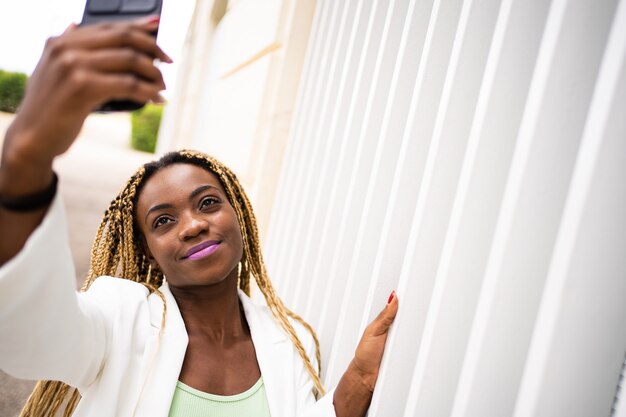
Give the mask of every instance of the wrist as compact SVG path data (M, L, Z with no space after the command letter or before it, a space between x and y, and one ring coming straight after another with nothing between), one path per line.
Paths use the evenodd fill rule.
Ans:
M369 378L365 377L355 364L353 359L336 387L333 398L333 403L337 417L358 417L365 416L371 402L373 391L373 386Z
M30 194L46 187L51 181L53 176L52 167L53 158L42 154L33 144L37 144L37 139L32 135L21 130L12 125L8 129L4 142L0 165L0 195L11 197Z
M354 358L350 363L348 367L347 372L349 377L353 382L354 386L360 386L362 390L370 395L373 393L376 383L377 375L373 375L365 372L356 364Z

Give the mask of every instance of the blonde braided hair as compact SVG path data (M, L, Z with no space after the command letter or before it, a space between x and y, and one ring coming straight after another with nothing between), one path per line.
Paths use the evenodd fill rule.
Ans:
M250 295L250 277L253 276L275 319L291 340L314 384L314 394L317 398L325 392L320 378L321 364L319 341L313 328L299 316L286 307L276 293L268 276L261 252L256 220L251 204L235 174L218 160L200 152L188 150L167 153L159 160L144 165L130 179L106 211L96 234L91 253L90 269L81 291L86 291L97 277L105 275L119 277L140 283L161 298L164 308L162 319L162 328L165 324L166 306L164 295L158 290L164 278L158 267L151 266L141 247L140 235L134 221L134 212L138 197L143 186L152 175L162 168L175 163L185 163L198 166L215 174L225 189L229 201L237 216L243 240L243 256L239 266L238 286L245 294ZM63 417L71 417L80 399L79 390L57 381L39 381L19 417L54 417L64 404ZM316 347L317 370L313 365L289 318L300 322L313 337Z

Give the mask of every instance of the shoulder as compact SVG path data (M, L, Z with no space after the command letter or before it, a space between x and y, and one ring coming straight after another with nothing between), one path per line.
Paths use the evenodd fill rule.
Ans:
M94 303L107 315L118 315L129 311L141 309L147 309L148 305L149 290L143 285L136 282L121 278L106 276L101 276L96 279L86 291L80 294L80 298L89 303Z
M114 296L125 298L133 298L146 299L149 294L148 288L141 284L133 281L121 278L108 276L102 276L95 279L94 281L85 293L91 296L101 297Z

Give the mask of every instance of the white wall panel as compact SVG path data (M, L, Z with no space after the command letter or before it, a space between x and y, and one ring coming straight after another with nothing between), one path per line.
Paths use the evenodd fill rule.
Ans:
M312 32L309 42L307 58L304 66L298 102L296 106L293 123L295 134L300 135L303 128L303 123L309 111L311 104L311 100L303 100L302 97L310 97L318 87L316 83L319 79L316 69L317 61L322 53L325 39L324 34L328 32L329 21L326 16L330 9L331 1L320 1L317 5ZM281 176L277 192L275 207L271 216L271 220L277 227L270 228L266 242L266 253L278 253L284 246L285 239L277 238L286 232L286 221L279 222L275 219L286 219L288 206L292 192L294 177L292 173L296 168L302 151L304 142L290 140L287 147ZM268 256L268 268L277 283L281 281L285 274L276 274L280 267L279 256Z
M329 180L334 178L337 166L336 162L340 142L333 139L331 131L336 124L335 114L339 113L347 75L345 61L345 56L354 45L354 30L357 26L353 18L361 2L354 0L343 3L337 27L341 28L337 38L332 40L333 46L329 64L329 72L319 106L319 117L310 115L309 120L311 124L307 131L307 139L316 145L313 152L307 155L307 169L304 183L299 190L299 209L295 213L294 242L299 242L300 247L290 246L291 253L288 257L287 270L299 277L307 276L306 271L310 271L313 257L311 252L316 249L319 227L316 223L316 216L324 202ZM298 305L302 305L306 296L303 292L304 287L309 287L306 280L299 280L293 291L291 302ZM311 255L299 262L297 256L298 250Z
M623 1L613 23L612 34L607 47L585 128L563 215L531 344L515 416L535 415L540 416L563 415L577 416L609 415L626 343L626 330L624 326L626 283L626 258L623 250L626 244L626 187L620 186L614 187L614 180L626 178L626 120L623 116L626 110L626 5Z
M463 190L459 190L459 183L462 166L468 167L472 166L473 149L467 150L472 119L475 112L482 77L499 7L499 2L465 2L462 10L441 106L433 137L433 150L430 183L424 186L424 209L417 228L418 238L416 252L406 255L415 257L415 274L431 280L432 291L417 358L411 396L413 414L422 415L444 416L449 415L474 304L475 294L480 281L466 271L480 242L474 241L467 252L461 251L460 255L468 258L457 258L457 265L464 269L462 274L450 274L450 264L454 243L464 243L456 233L454 223L449 223L462 212L460 206L455 217L453 209L455 195L462 200ZM422 248L431 247L431 254L426 257ZM466 179L470 172L464 172Z
M365 312L363 302L367 294L368 287L362 277L373 267L375 244L382 226L383 216L390 189L377 187L378 179L386 174L381 159L384 150L395 156L400 137L396 134L390 142L383 140L389 137L388 127L392 113L403 120L408 109L408 98L403 95L405 88L404 81L410 89L416 68L415 57L403 52L419 52L415 45L407 45L412 14L407 14L407 2L397 2L388 9L374 72L374 78L360 132L355 164L351 173L346 200L342 214L332 273L338 279L343 277L346 281L346 290L340 303L333 340L333 349L328 364L328 380L331 384L336 382L349 362L360 330L361 318ZM387 294L382 294L379 299L384 304ZM356 261L364 258L368 259L364 264ZM379 214L371 216L369 209Z
M467 348L452 415L484 415L490 411L497 415L511 415L511 397L516 391L502 386L501 382L504 378L502 364L491 363L486 366L477 367L478 355L487 362L493 358L493 353L488 349L506 346L507 328L497 331L496 335L501 336L496 343L485 347L483 339L486 323L492 316L488 313L492 294L492 281L486 281L485 271L499 209L501 205L506 180L528 90L549 6L545 1L517 1L505 0L502 4L486 74L484 91L470 139L476 142L474 163L467 181L467 188L464 204L458 195L458 242L451 236L454 247L451 259L459 259L450 265L450 274L458 279L479 280L481 290ZM471 392L473 397L478 396L482 401L467 403ZM499 395L492 395L497 390Z
M326 241L329 229L327 217L329 197L336 194L337 180L342 164L338 161L343 161L349 149L347 140L336 140L339 133L345 130L349 112L353 107L349 105L354 96L355 88L359 82L363 67L361 58L362 44L357 44L357 41L367 29L368 17L372 9L362 0L350 5L354 8L354 13L348 15L348 19L352 20L349 36L346 36L347 44L345 49L340 48L345 60L341 66L339 84L331 100L337 104L327 116L330 120L329 127L316 139L326 142L325 152L317 163L317 172L325 174L316 177L317 181L311 189L311 211L303 217L306 226L305 233L306 243L303 250L309 255L298 266L298 273L308 276L316 276L320 274L320 268L330 263L325 259L320 259L325 249L318 243ZM311 321L317 325L326 309L320 310L319 300L323 298L327 288L322 280L311 280L306 284L300 286L297 294L301 301L299 305L306 306L302 311L305 316L310 317Z
M379 312L391 289L397 288L401 309L390 335L370 416L609 416L626 350L626 215L626 121L625 19L624 0L348 0L319 3L298 105L266 245L270 270L286 303L312 323L320 335L326 384L330 387L338 381L366 324Z

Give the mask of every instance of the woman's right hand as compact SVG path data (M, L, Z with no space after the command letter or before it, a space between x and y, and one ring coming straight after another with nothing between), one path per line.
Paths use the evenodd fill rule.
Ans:
M73 25L61 35L48 41L38 65L29 81L21 108L6 133L0 164L0 197L12 199L32 195L48 188L52 180L52 163L55 157L65 152L76 138L86 118L94 109L111 100L131 100L139 102L160 101L159 92L165 88L161 72L154 64L155 58L166 63L172 60L156 45L156 41L150 33L156 30L159 23L158 18L148 18L143 20L98 24L78 28ZM46 214L46 206L25 212L13 211L0 206L0 266L17 254Z
M156 59L166 62L172 61L156 44L155 38L149 34L156 30L159 24L158 17L132 21L98 24L79 28L73 25L61 35L48 40L39 63L30 80L22 106L7 135L4 151L15 157L31 162L50 161L67 150L78 134L86 117L97 107L110 100L127 99L139 102L158 101L160 92L165 86L160 70L152 63Z

